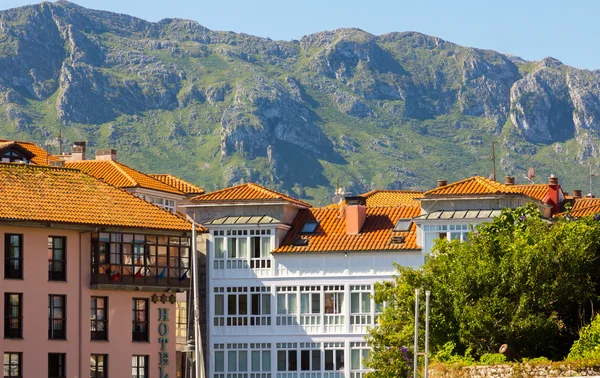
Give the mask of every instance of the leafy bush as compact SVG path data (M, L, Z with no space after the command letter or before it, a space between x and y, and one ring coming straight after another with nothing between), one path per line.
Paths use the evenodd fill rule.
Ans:
M444 344L433 357L433 361L444 363L453 364L457 363L465 365L471 365L475 363L475 359L471 355L471 350L469 349L466 351L464 356L455 353L454 351L456 344L450 341Z
M486 353L481 356L480 361L481 364L490 365L498 364L502 364L507 362L506 357L505 355L498 353Z
M582 359L600 359L600 315L597 315L590 324L582 328L579 334L580 338L573 343L568 358L569 360Z

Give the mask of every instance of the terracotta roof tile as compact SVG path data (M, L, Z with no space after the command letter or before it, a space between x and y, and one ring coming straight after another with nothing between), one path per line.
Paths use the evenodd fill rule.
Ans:
M366 206L369 207L392 206L407 205L420 206L420 201L415 199L424 197L422 191L392 190L373 190L369 192L361 194L361 196L366 198Z
M524 194L530 197L538 200L543 201L547 194L549 188L547 184L521 184L517 185L513 185L514 188Z
M173 176L169 174L149 174L147 175L162 182L172 187L177 190L186 194L204 194L205 190L204 189L186 181L180 178Z
M435 188L424 193L425 197L429 196L448 195L482 195L489 194L487 195L502 194L520 194L521 192L512 186L509 186L481 176L474 176L469 178L449 184L445 186Z
M596 205L600 205L600 198L582 197L584 198L576 198L574 202L571 210L572 212L578 210L591 207L591 206Z
M43 148L39 146L34 143L22 141L9 140L5 139L0 139L0 143L15 143L32 153L34 156L31 160L34 164L41 165L49 165L49 162L61 160L59 158L53 155L47 153Z
M116 161L108 160L82 160L80 161L72 161L65 164L66 168L76 168L97 178L102 179L109 184L121 188L132 188L137 187L161 191L169 193L183 195L184 193L179 190L156 179Z
M191 201L197 203L220 202L271 202L275 201L282 202L290 202L305 207L311 207L311 205L307 203L269 189L253 183L246 183L243 184L223 189L197 196L192 198Z
M91 176L74 169L5 163L0 163L0 219L11 219L27 221L38 221L93 225L187 231L190 227L190 223L173 214L120 189L107 184Z
M340 209L327 208L303 209L298 213L280 247L272 252L279 253L302 252L366 251L395 250L412 250L421 248L416 244L416 227L413 223L409 232L392 232L398 220L402 218L411 218L420 214L420 207L412 206L399 206L395 207L366 207L366 213L367 217L359 235L347 235L345 218L340 217ZM300 234L305 221L315 220L320 222L314 234ZM404 243L400 244L391 243L392 236L405 236ZM308 238L308 244L303 246L295 245L296 240L300 238Z

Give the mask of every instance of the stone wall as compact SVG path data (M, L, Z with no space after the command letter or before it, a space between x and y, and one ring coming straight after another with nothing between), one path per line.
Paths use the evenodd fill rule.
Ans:
M600 377L600 361L596 364L566 363L565 362L555 363L521 363L497 365L462 366L438 364L432 366L429 370L429 377L434 378L533 378L575 377L581 376L590 377Z

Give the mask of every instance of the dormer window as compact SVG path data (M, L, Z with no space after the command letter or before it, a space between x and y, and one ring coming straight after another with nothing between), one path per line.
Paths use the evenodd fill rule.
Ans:
M301 231L299 231L303 234L310 234L315 233L317 227L319 223L318 221L314 220L309 220L311 221L306 221L303 226Z
M395 227L393 231L396 232L406 232L410 231L410 229L413 223L412 219L408 218L409 219L400 218L397 222Z
M18 151L14 149L9 149L9 150L1 152L0 153L0 161L3 162L8 162L12 163L17 162L21 162L29 163L29 158L19 151Z

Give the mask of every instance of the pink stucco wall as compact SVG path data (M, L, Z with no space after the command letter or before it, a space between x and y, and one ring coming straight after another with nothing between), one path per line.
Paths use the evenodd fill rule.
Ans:
M169 341L166 347L169 357L169 364L164 371L171 378L176 378L176 331L175 304L149 302L150 341L146 343L132 342L132 298L150 298L153 293L141 291L90 290L90 233L81 233L77 231L51 228L16 227L0 225L0 285L2 292L0 303L0 314L4 314L4 292L23 293L23 340L0 339L3 352L23 352L23 378L46 377L48 373L47 353L67 353L67 378L89 378L90 353L109 354L108 377L114 378L131 376L131 355L149 355L149 376L159 378L159 359L158 308L169 308ZM4 233L22 234L24 249L24 280L4 279ZM67 282L48 281L47 239L50 235L67 237ZM48 340L48 294L63 294L67 296L67 340ZM108 330L108 341L90 341L90 300L91 296L107 296L109 305Z

